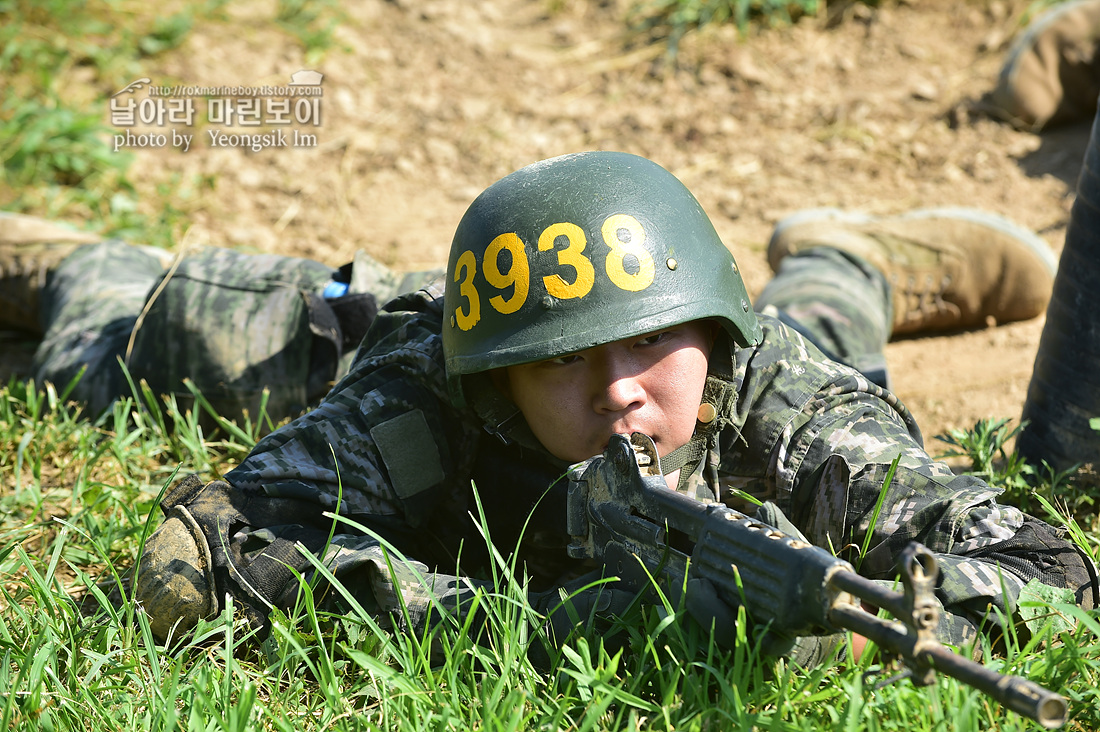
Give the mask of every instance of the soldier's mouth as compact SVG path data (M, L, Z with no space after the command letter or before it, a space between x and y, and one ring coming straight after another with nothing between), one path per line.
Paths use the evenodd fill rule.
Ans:
M636 432L642 432L650 436L659 447L660 447L658 438L640 429L630 429L626 430L617 430L608 435L607 439L604 440L597 454L603 454L607 449L612 434L620 434L628 438Z

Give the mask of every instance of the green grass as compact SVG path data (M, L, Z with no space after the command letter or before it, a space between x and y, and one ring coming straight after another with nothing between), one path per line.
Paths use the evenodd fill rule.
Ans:
M970 430L955 429L935 438L949 446L942 456L946 458L964 458L969 461L967 472L981 477L991 484L1004 490L1003 500L1031 512L1039 511L1042 501L1057 503L1066 514L1076 517L1095 516L1100 495L1100 484L1093 473L1079 473L1074 469L1058 472L1045 463L1038 466L1030 465L1008 448L1022 430L1023 425L1012 426L1009 419L980 419Z
M528 650L544 647L543 617L529 604L522 575L499 554L494 588L476 598L492 642L477 644L468 621L453 620L420 637L383 628L348 595L347 610L338 616L314 602L310 585L303 582L301 603L291 614L276 614L271 636L259 643L234 624L231 610L201 626L194 640L170 649L154 644L144 615L128 596L125 579L150 529L159 521L156 497L177 475L198 469L213 478L234 465L256 440L259 424L238 428L223 422L217 435L204 434L200 420L171 401L159 402L137 383L134 396L95 420L65 402L64 390L12 381L0 395L0 625L0 724L4 729L127 730L591 729L957 730L1035 728L964 685L943 676L925 690L901 682L874 689L880 677L865 676L882 658L807 671L760 658L753 640L743 635L733 651L721 650L676 606L634 607L611 628L582 634L550 658ZM994 669L1025 675L1068 696L1076 730L1100 728L1100 625L1094 615L1080 615L1079 629L1059 637L1010 638L1004 655L985 654ZM1095 528L1076 525L1075 536L1095 556Z
M320 58L335 42L334 34L337 27L348 19L335 0L278 0L276 15L277 25L295 36L303 46L306 52L305 61L307 65L314 65Z
M685 35L707 26L732 23L744 34L752 27L771 27L787 25L805 16L815 16L825 10L828 0L639 0L631 6L628 15L628 23L633 33L647 41L666 44L668 60L675 62L680 44ZM876 0L867 4L878 4Z
M156 188L157 204L142 206L131 169L133 155L112 149L111 138L118 130L103 123L111 94L147 74L150 60L180 47L198 22L225 22L228 0L176 1L154 6L126 0L0 0L0 77L5 81L0 101L0 200L5 210L82 222L98 233L171 249L178 243L188 223L188 215L201 205L200 195L216 185L210 176L196 175L191 179L167 178L142 189ZM334 42L333 32L344 16L332 0L279 0L270 22L305 49L308 63L317 62Z
M631 32L647 41L666 44L668 60L675 62L681 42L686 35L708 26L723 24L734 24L742 35L749 32L750 28L770 28L788 25L804 17L815 17L835 9L840 12L854 4L851 0L637 0L630 7L627 18ZM1020 13L1018 25L1022 28L1039 13L1068 0L1034 0ZM879 6L879 0L865 0L864 5Z
M827 0L642 0L633 6L631 12L649 29L662 29L669 37L682 36L685 32L711 24L735 23L742 32L747 30L751 20L763 26L788 24L800 17L815 15L825 8Z
M295 611L275 616L270 636L260 643L234 624L232 609L202 625L191 641L170 649L154 643L144 614L128 595L129 574L147 536L160 519L156 499L177 477L194 471L215 479L242 459L268 424L262 415L240 426L161 401L137 383L132 396L95 418L67 403L67 388L12 380L0 394L0 730L396 730L409 729L946 730L1035 728L947 677L925 690L903 682L875 689L878 658L807 671L760 658L753 640L743 635L734 650L721 650L673 605L634 608L612 628L581 634L551 658L538 655L546 639L543 619L528 600L522 575L500 558L494 588L477 598L494 642L474 644L470 628L456 619L427 636L393 633L346 597L350 610L337 616L317 604L307 583ZM166 8L120 0L0 0L0 68L6 87L0 102L0 195L7 209L83 221L100 233L119 233L167 247L177 240L191 204L213 180L166 180L158 187L154 214L140 214L128 157L111 153L100 120L106 97L136 77L149 59L179 47L198 22L219 22L225 2L172 3ZM1059 638L1011 639L1004 655L986 654L991 667L1028 676L1067 695L1075 729L1100 729L1100 628L1095 617L1079 614L1081 626ZM978 457L975 469L1069 530L1082 549L1097 557L1097 534L1091 492L1006 467L1002 426L990 425L957 435L955 448ZM781 3L649 2L655 38L733 19ZM326 0L279 0L273 19L314 58L332 42L337 7ZM809 1L785 4L787 14L811 11ZM1066 489L1080 492L1065 511Z

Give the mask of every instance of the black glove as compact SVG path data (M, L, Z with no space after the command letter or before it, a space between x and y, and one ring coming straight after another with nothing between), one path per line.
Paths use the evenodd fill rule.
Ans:
M686 605L689 615L706 630L713 630L715 642L725 649L733 649L737 642L738 630L737 619L738 615L737 604L722 597L713 583L706 578L692 577L687 581L686 596ZM821 636L793 637L769 628L754 628L750 626L747 632L748 641L758 644L761 655L777 657L782 656L805 668L809 668L832 659L843 636L839 634ZM804 541L804 537L775 504L768 502L760 507L754 518Z
M612 647L620 641L617 637L608 635L611 617L622 615L638 597L637 593L623 589L617 581L603 581L603 570L596 570L544 592L530 593L529 598L532 607L545 617L545 631L529 647L528 656L537 669L550 671L556 664L551 660L558 655L562 646L574 635L594 627L599 632L605 648Z
M563 643L575 632L586 627L595 619L622 615L635 599L638 594L624 589L617 580L606 580L601 569L586 574L544 592L530 594L532 607L545 616L549 639L557 645Z

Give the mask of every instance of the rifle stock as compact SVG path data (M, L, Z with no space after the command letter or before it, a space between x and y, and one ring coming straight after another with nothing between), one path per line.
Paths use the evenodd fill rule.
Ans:
M576 558L597 558L623 580L639 588L648 586L652 576L669 595L677 598L690 578L705 578L714 584L720 596L735 605L744 605L750 618L790 637L852 630L903 660L917 685L934 684L934 672L940 671L978 689L1006 707L1052 730L1066 722L1067 706L1064 698L1022 677L1002 675L951 651L934 637L940 609L934 595L938 570L932 553L915 542L906 549L899 564L904 593L893 592L857 574L851 565L821 549L720 504L704 504L667 488L653 441L637 432L633 436L613 435L605 453L575 467L571 472L568 499L569 554ZM888 621L862 609L861 602L887 610L896 620Z

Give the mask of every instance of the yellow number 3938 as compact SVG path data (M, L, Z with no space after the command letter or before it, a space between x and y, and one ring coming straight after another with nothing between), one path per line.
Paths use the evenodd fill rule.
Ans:
M652 284L655 272L654 260L644 245L646 238L645 230L637 219L627 214L614 214L605 219L601 227L602 238L609 250L603 261L604 271L612 284L625 291L638 292ZM591 259L585 253L587 238L583 230L575 224L564 222L547 226L538 238L537 248L540 253L554 250L559 241L564 241L564 247L556 249L558 271L541 277L547 293L559 299L583 298L591 291L595 281L595 270ZM512 288L511 295L497 294L489 298L490 307L502 314L510 314L519 310L526 301L530 287L530 266L525 245L516 233L505 233L496 237L484 251L483 276L487 284L502 292ZM463 330L470 330L481 319L481 297L474 280L477 270L477 259L473 251L467 249L458 257L453 276L467 305L456 308L455 323ZM625 259L630 254L633 258L633 271L628 271ZM508 253L502 272L502 255Z

